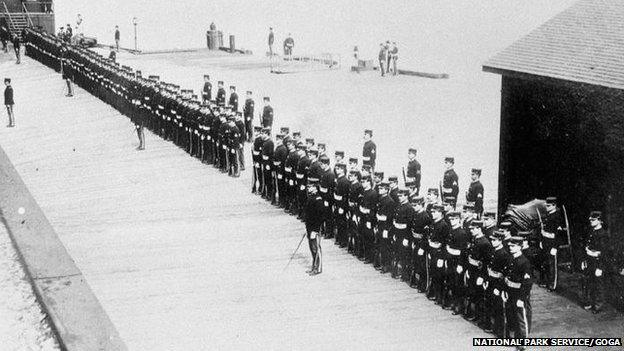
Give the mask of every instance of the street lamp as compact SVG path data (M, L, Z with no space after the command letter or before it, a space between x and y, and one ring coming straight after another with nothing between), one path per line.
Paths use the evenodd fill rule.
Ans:
M132 22L134 26L134 35L135 51L138 51L137 38L137 26L138 22L137 17L133 17Z

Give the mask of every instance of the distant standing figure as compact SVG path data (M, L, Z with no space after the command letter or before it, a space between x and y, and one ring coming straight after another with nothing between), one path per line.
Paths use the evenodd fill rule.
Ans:
M385 45L386 53L386 73L390 74L390 65L392 60L391 47L390 41L386 41Z
M21 62L20 52L21 44L20 40L18 36L14 34L13 37L12 41L16 57L16 64L20 64Z
M210 81L210 76L206 74L205 76L204 74L204 85L202 91L202 101L205 105L206 104L211 100L212 96L211 91L212 93L212 85Z
M9 119L9 123L6 127L14 127L15 125L14 116L13 112L14 98L13 89L11 85L11 78L5 78L4 81L5 86L4 97L4 103L6 107Z
M73 37L73 33L72 28L70 24L67 24L66 29L67 27L65 34L65 41L70 42L71 42L71 38Z
M393 76L398 74L397 68L398 52L398 48L396 44L396 42L392 42L392 45L389 53L391 57L393 69L392 67Z
M9 32L8 31L6 27L2 26L1 28L0 26L0 40L2 43L3 48L2 48L6 54L8 52L8 48L7 43L10 38Z
M271 58L273 55L273 51L274 37L274 33L272 27L269 27L270 31L268 37L268 41L269 51Z
M261 123L262 127L267 128L271 128L273 123L273 118L274 112L272 107L270 104L270 99L269 97L265 97L263 98L264 102L265 106L264 106L261 119Z
M76 25L76 34L83 34L83 29L81 25L83 20L81 14L77 14Z
M381 75L381 76L385 76L385 71L387 55L387 49L383 43L380 44L379 56L378 56Z
M292 54L292 50L294 46L294 40L291 36L291 33L289 33L287 38L285 39L284 44L284 55L287 56L291 56Z
M115 28L115 32L114 36L116 44L116 48L118 52L119 50L120 33L119 28L116 24Z

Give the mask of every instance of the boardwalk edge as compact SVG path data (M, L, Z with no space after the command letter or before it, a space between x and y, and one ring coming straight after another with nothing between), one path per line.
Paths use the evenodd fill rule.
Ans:
M22 263L37 299L50 320L52 328L62 349L67 350L128 350L115 327L61 241L23 181L3 149L0 146L0 218L3 222Z

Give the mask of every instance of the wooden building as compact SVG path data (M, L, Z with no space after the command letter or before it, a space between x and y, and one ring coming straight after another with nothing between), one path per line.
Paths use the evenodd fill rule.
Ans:
M54 4L52 0L0 0L0 24L6 28L11 32L19 36L21 31L24 27L28 26L56 34L55 27Z
M499 210L503 211L506 204L525 202L536 197L557 196L568 209L575 243L586 231L590 210L602 210L609 230L615 243L622 243L624 239L624 28L624 0L581 0L493 57L483 65L483 71L502 74L499 175Z

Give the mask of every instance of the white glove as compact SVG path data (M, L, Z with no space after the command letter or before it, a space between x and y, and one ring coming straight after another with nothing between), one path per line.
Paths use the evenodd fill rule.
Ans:
M557 253L557 248L551 248L550 253L550 255L555 256Z
M344 212L345 211L341 208L339 208L338 211L339 214L343 214Z
M478 277L476 281L476 285L479 286L483 285L484 281L482 277Z
M601 277L603 272L602 271L601 269L596 269L595 272L595 276L597 277Z
M388 232L387 230L383 230L382 233L382 237L385 239L389 238L388 237Z
M310 233L310 239L316 239L317 233L313 231Z
M366 227L369 229L371 229L371 223L370 222L366 222Z
M582 261L581 265L581 269L584 270L587 268L587 261Z
M457 273L460 274L463 272L463 267L460 265L459 264L456 268Z
M523 301L521 300L517 300L516 305L516 306L520 308L524 308L525 305Z
M436 265L438 268L442 268L444 265L444 260L440 259L438 259Z
M406 239L403 239L402 243L404 247L407 247L409 243L410 242Z
M508 293L505 291L501 291L501 297L504 302L506 302L508 299Z
M328 201L324 201L324 206L326 207L330 206L329 205Z
M424 255L424 250L421 248L419 248L418 252L416 253L420 256Z
M493 291L494 295L498 296L500 295L500 291L499 290L495 288Z

